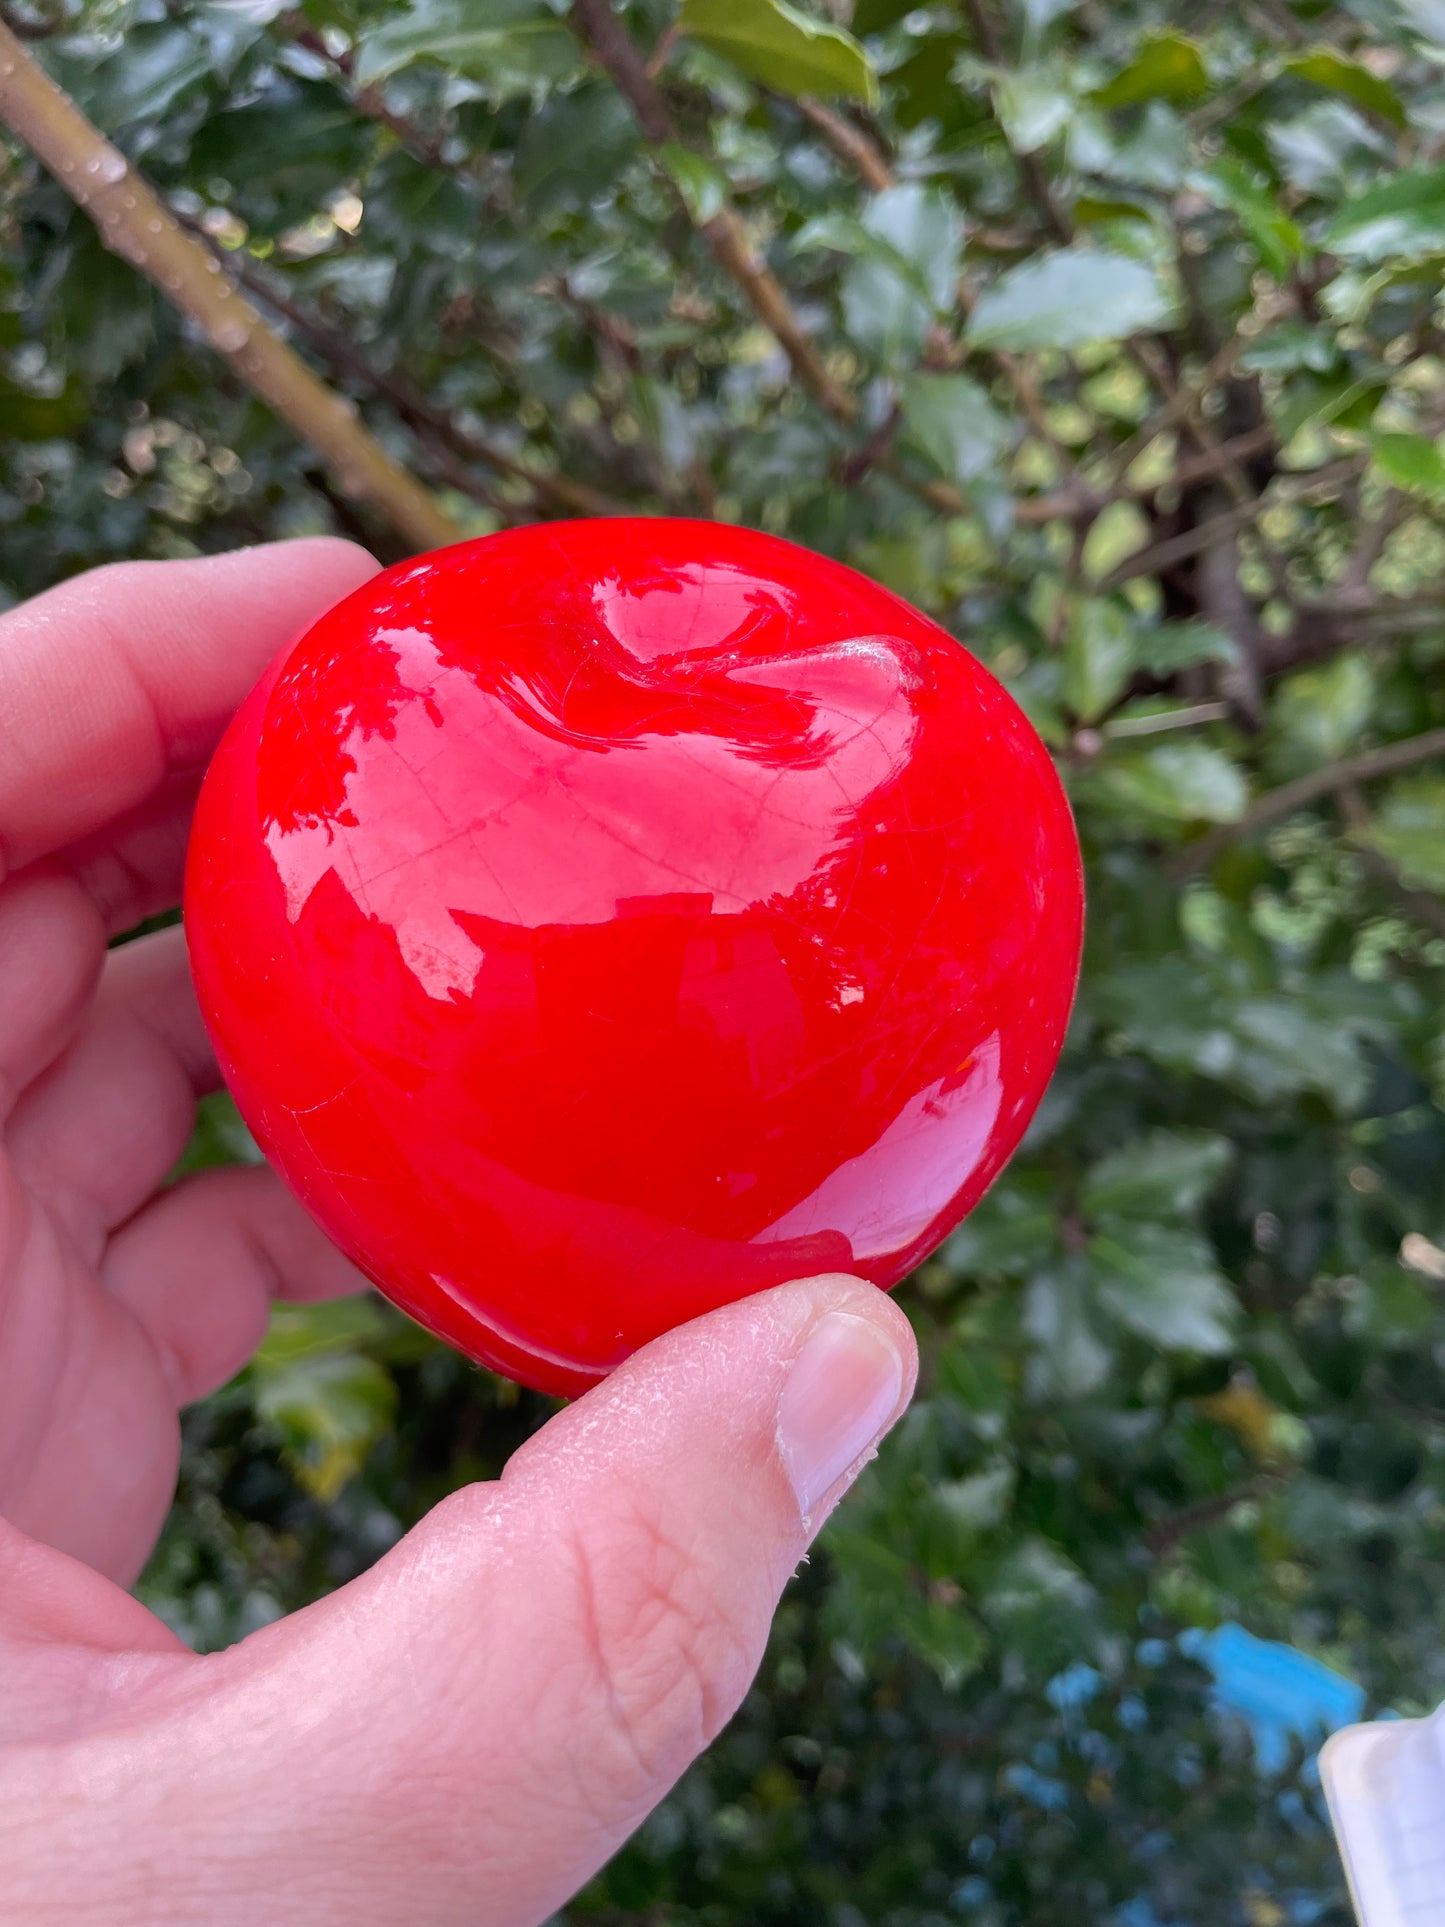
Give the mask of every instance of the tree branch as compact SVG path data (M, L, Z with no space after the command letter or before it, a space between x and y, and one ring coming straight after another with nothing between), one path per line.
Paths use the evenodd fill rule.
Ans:
M1206 1499L1155 1522L1143 1534L1143 1543L1156 1557L1164 1555L1194 1532L1220 1522L1239 1504L1258 1500L1279 1487L1281 1482L1278 1474L1260 1473L1241 1486Z
M251 390L269 404L331 467L343 492L367 503L418 548L428 549L460 540L463 531L429 494L378 445L345 401L331 392L293 351L269 329L210 252L188 236L151 189L28 54L10 30L0 24L0 117L46 166L97 227L105 244L145 274L202 332Z
M238 281L291 325L335 370L345 373L391 404L400 418L423 440L434 444L454 458L450 465L443 464L449 483L487 505L508 512L509 505L501 502L463 466L479 462L501 475L523 482L534 495L533 509L540 504L577 516L607 516L625 513L623 506L585 484L537 469L485 437L463 428L451 414L432 403L417 384L398 370L376 366L353 341L295 302L275 284L275 279L241 256L228 257Z
M798 109L818 130L836 157L855 170L871 192L881 192L895 184L893 172L883 154L870 137L850 120L815 99L804 97L797 101Z
M1367 874L1380 882L1406 916L1445 937L1445 903L1433 892L1408 885L1390 858L1369 843L1373 825L1372 814L1358 785L1350 782L1340 790L1341 811L1354 843L1356 853Z
M756 316L780 344L800 382L815 401L839 422L852 422L858 409L854 398L835 382L776 277L755 255L736 209L728 201L708 220L695 223L720 267L737 284ZM642 54L614 10L610 0L571 0L574 28L627 100L648 145L657 149L679 139L670 109L648 70Z
M1363 458L1350 457L1298 476L1293 476L1273 495L1263 495L1223 512L1204 523L1141 549L1126 558L1112 571L1101 586L1106 592L1140 576L1158 575L1183 560L1231 538L1279 502L1291 500L1350 479L1363 466ZM1210 453L1217 459L1224 445Z
M1357 785L1393 774L1445 755L1445 727L1440 727L1330 765L1275 789L1258 798L1237 822L1219 827L1183 850L1176 868L1181 879L1198 872L1233 841L1250 835L1329 795L1342 793Z

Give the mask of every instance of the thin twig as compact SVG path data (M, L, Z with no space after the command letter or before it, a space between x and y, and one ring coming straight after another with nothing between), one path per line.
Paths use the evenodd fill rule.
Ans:
M1248 836L1331 794L1338 795L1354 786L1401 771L1445 755L1445 726L1395 742L1323 768L1273 790L1258 798L1237 822L1219 827L1184 849L1177 868L1180 877L1195 874L1232 842Z
M268 403L331 467L343 492L367 503L418 548L428 549L459 540L463 531L427 492L379 446L347 403L332 392L262 320L209 250L188 236L154 192L27 53L10 30L0 24L0 117L46 166L97 227L105 244L145 274L204 334L252 392Z
M780 344L799 380L814 400L839 422L850 422L858 412L855 400L833 378L775 275L755 254L736 209L726 200L716 214L695 224L721 268L736 282L757 317ZM571 12L574 29L628 101L647 144L655 149L677 141L678 133L668 103L648 71L646 61L608 0L572 0Z
M1228 375L1249 344L1249 339L1237 332L1207 364L1197 381L1168 400L1162 410L1139 428L1133 436L1115 453L1111 466L1110 488L1120 484L1136 460L1163 434L1183 420L1191 407L1195 406Z
M290 324L331 365L388 401L413 431L449 452L455 460L447 469L448 482L488 505L509 512L488 489L456 464L480 463L500 474L524 483L542 505L583 517L624 514L623 506L584 484L534 467L487 438L460 426L455 416L433 404L417 384L398 370L376 366L354 342L289 297L260 266L239 254L227 257L237 280Z
M894 175L883 153L871 138L853 122L815 99L804 97L797 104L801 112L818 130L826 143L838 158L853 168L871 192L882 192L894 184Z
M1048 174L1036 152L1015 152L1015 158L1028 190L1053 237L1066 246L1074 239L1072 226L1056 201ZM1003 44L998 28L988 10L987 0L966 0L966 11L979 49L990 64L998 68L1005 64Z
M1185 559L1226 540L1276 506L1299 499L1319 488L1329 488L1358 472L1364 457L1350 457L1289 480L1294 486L1284 486L1233 509L1224 511L1209 521L1144 548L1125 558L1108 576L1100 588L1110 590L1140 576L1156 576Z
M1156 1556L1163 1556L1194 1532L1219 1522L1240 1504L1256 1501L1279 1488L1281 1481L1277 1474L1261 1473L1237 1488L1201 1501L1177 1513L1161 1519L1146 1530L1142 1543Z
M1340 790L1341 809L1359 860L1367 873L1382 885L1406 915L1440 935L1445 936L1445 903L1433 892L1417 888L1407 883L1393 862L1372 843L1373 816L1358 784L1350 782Z

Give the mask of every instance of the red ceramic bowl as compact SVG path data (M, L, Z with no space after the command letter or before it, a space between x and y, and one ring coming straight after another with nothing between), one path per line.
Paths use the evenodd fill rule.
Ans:
M1056 1063L1076 980L1082 921L1080 853L1052 762L1013 700L960 644L882 587L778 538L713 523L641 519L536 526L461 545L386 571L329 612L279 658L236 716L207 776L194 820L185 919L199 995L229 1087L266 1154L330 1235L398 1305L475 1359L545 1390L577 1392L674 1323L782 1280L836 1268L891 1286L930 1251L979 1197L1019 1141Z

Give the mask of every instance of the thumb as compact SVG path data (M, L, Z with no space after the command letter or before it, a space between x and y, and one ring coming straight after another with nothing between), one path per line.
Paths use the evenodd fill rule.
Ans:
M209 1921L290 1921L288 1894L312 1923L318 1891L336 1906L324 1919L534 1927L608 1858L735 1711L759 1664L778 1597L815 1531L906 1403L917 1365L905 1317L879 1289L831 1276L788 1285L729 1306L657 1340L548 1426L514 1458L500 1482L455 1493L361 1581L235 1648L208 1682L204 1785L171 1787L163 1800L166 1835L239 1831L247 1853L227 1867L224 1891L195 1894Z

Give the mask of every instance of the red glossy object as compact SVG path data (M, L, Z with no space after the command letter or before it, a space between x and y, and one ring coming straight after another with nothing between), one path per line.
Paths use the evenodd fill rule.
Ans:
M1075 985L1083 910L1078 849L1066 802L1047 754L1014 702L960 645L893 595L852 571L780 540L718 524L646 519L532 526L391 568L332 610L278 660L235 718L206 779L192 837L185 918L201 1002L238 1107L272 1160L331 1236L407 1311L475 1358L546 1390L578 1391L660 1331L715 1305L798 1275L843 1268L891 1286L973 1205L1017 1143L1053 1071Z

